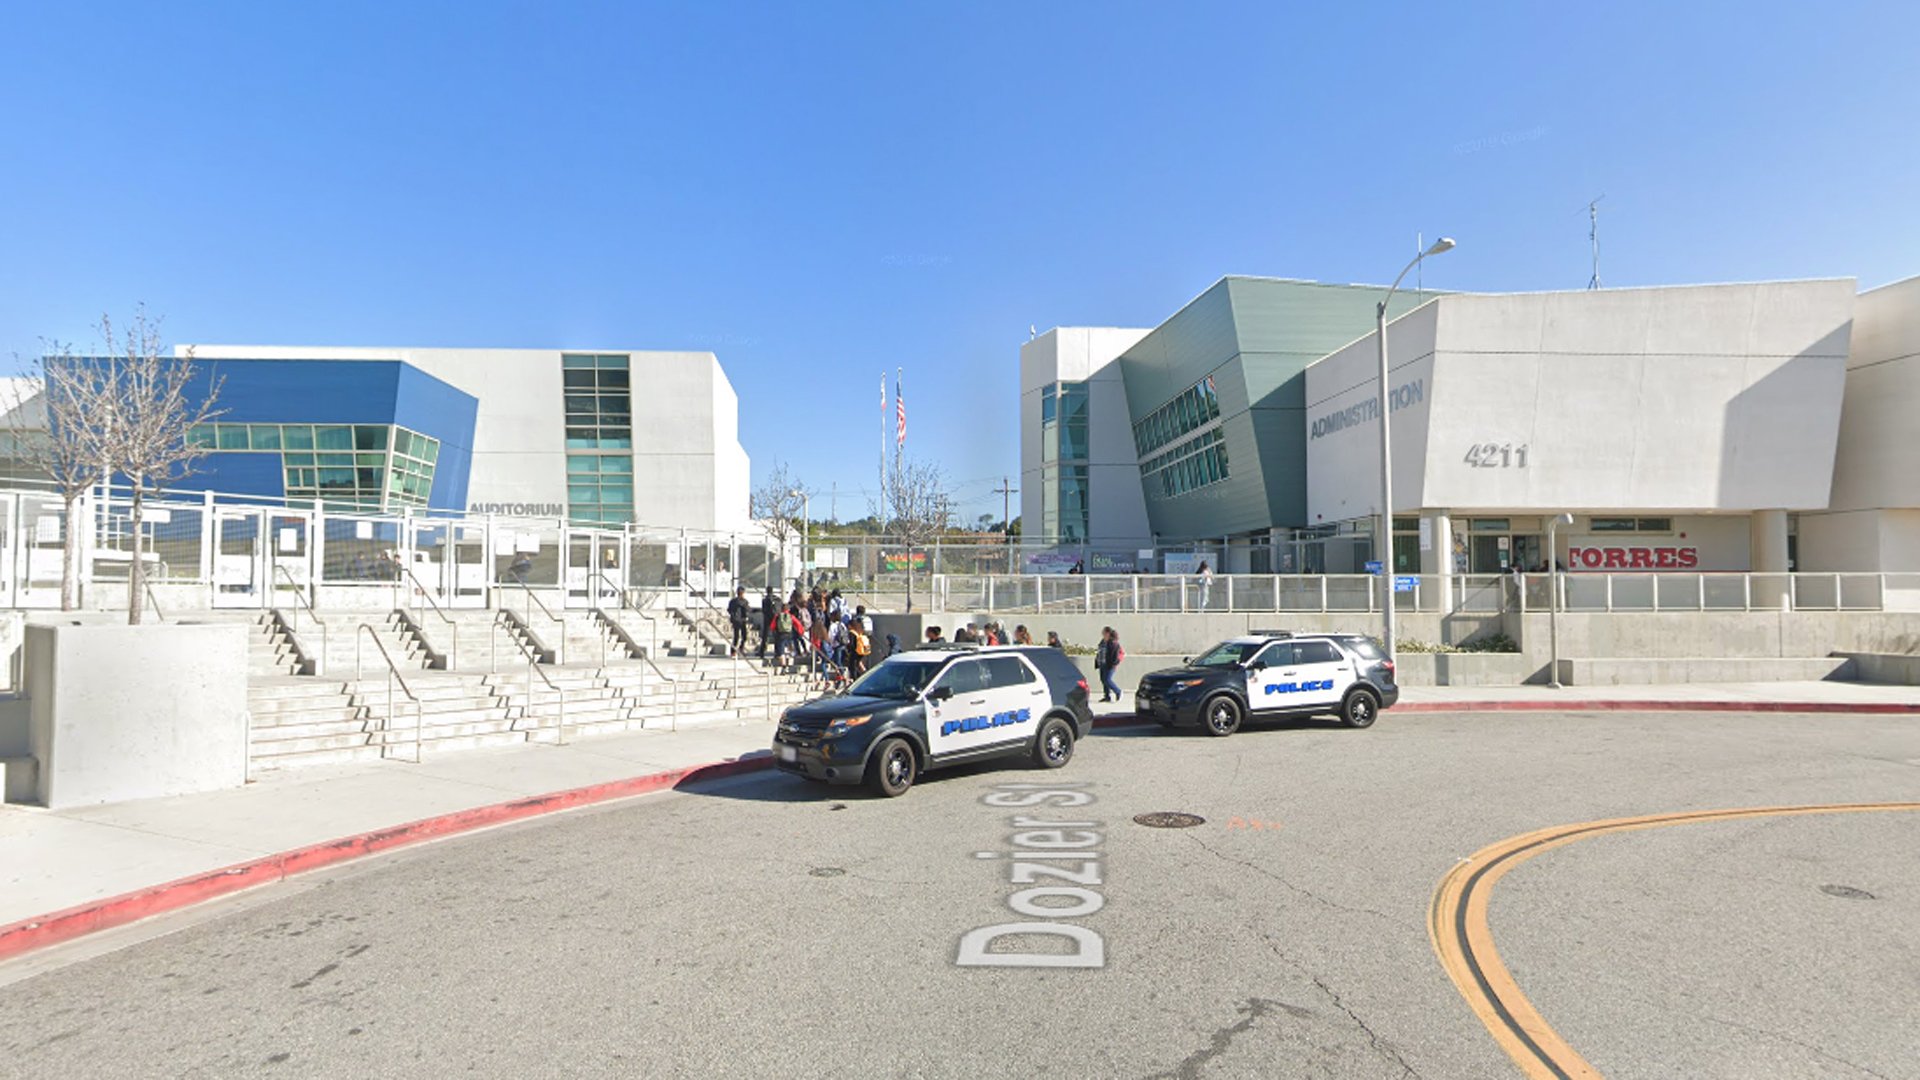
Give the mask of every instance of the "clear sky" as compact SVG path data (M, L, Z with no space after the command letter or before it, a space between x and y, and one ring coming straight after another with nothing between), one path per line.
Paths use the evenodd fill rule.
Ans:
M1155 325L1225 273L1381 282L1412 255L1416 233L1455 235L1461 246L1427 268L1428 286L1472 290L1581 288L1589 276L1585 203L1602 192L1602 276L1608 286L1848 275L1869 286L1920 273L1920 4L1628 3L1544 4L904 4L240 3L10 3L0 28L0 355L33 353L41 336L86 343L93 319L145 300L176 340L232 343L711 349L740 392L742 436L759 480L778 458L824 495L837 482L841 517L863 514L880 441L878 375L905 367L912 453L942 462L969 515L999 511L998 477L1017 473L1017 353L1030 325Z

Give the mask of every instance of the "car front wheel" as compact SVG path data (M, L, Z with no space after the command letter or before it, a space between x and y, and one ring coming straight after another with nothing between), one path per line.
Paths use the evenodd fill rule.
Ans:
M914 781L917 769L912 748L905 740L897 737L885 740L874 752L868 764L865 780L870 789L881 796L891 798L905 793Z
M1223 694L1208 701L1203 710L1203 725L1208 734L1218 737L1228 736L1236 732L1240 727L1243 719L1241 706L1235 699L1227 695Z

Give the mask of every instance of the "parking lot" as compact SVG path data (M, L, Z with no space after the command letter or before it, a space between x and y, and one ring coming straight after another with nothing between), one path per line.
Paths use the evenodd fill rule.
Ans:
M1057 774L1014 766L935 772L895 801L763 773L430 845L281 885L56 959L0 988L0 1073L26 1076L447 1075L1462 1077L1533 1075L1920 1077L1920 811L1879 806L1920 801L1920 725L1900 716L1640 713L1389 714L1366 732L1319 722L1252 728L1225 740L1137 727L1100 732ZM1203 818L1181 829L1135 823L1157 813Z

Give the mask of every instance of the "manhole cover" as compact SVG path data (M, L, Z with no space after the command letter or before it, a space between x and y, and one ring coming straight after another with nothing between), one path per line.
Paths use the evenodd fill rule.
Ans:
M843 868L835 867L816 867L809 870L810 876L825 878L843 876L846 872Z
M1151 812L1135 816L1132 820L1137 824L1153 828L1188 828L1204 824L1205 818L1194 814L1179 812Z
M1872 893L1851 886L1830 884L1820 886L1820 891L1830 896L1838 898L1858 900L1871 900L1876 898Z

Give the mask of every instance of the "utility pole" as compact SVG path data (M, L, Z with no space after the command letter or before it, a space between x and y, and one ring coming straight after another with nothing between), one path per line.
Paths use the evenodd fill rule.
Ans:
M1002 487L993 490L1003 495L1003 520L1002 524L1003 540L1008 552L1008 573L1015 573L1014 555L1011 539L1010 495L1018 490L1010 487L1010 477L1003 475Z
M1592 272L1587 289L1594 290L1601 288L1600 263L1597 228L1597 214L1598 204L1605 196L1603 194L1590 201L1587 207L1590 220L1590 241Z

